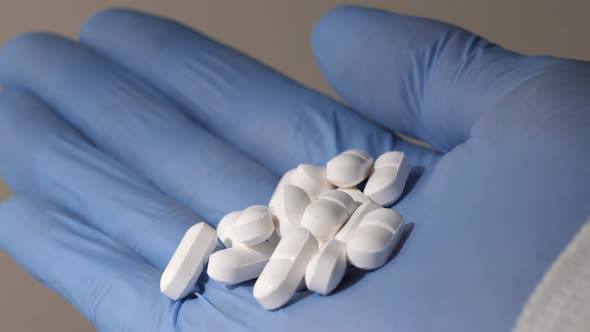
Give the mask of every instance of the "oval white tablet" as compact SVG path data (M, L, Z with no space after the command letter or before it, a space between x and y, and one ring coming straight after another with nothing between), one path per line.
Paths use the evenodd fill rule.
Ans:
M223 243L226 248L230 248L232 245L232 240L233 230L235 223L238 218L242 213L242 211L234 211L225 215L219 222L216 228L219 240Z
M278 219L274 216L272 216L273 220L274 228L274 230L270 236L266 241L267 242L269 242L275 245L276 246L280 240L281 237L279 232L278 231Z
M392 209L382 208L378 208L366 214L360 224L353 233L347 243L347 254L349 262L356 267L363 269L375 269L383 265L391 255L401 238L402 234L403 219L401 215Z
M322 192L333 189L335 187L328 181L325 168L318 166L307 164L300 164L293 172L289 179L291 184L295 185L305 190L312 199L318 197Z
M330 182L336 186L345 188L354 187L365 179L369 174L371 170L373 162L373 158L367 153L361 150L352 149L345 151L328 161L327 166L327 177Z
M369 200L369 201L359 206L344 225L338 232L335 236L335 239L345 242L349 242L348 241L365 216L370 212L381 207L379 205Z
M279 181L271 198L268 205L271 209L276 209L277 207L282 205L282 201L284 198L283 194L283 190L282 190L285 184L289 184L290 182L290 178L295 169L291 169L284 174Z
M324 242L332 239L337 232L348 219L350 215L345 207L333 201L322 199L316 199L309 204L304 213L301 222L301 226L308 230L320 241Z
M353 200L359 203L359 205L366 203L371 200L362 192L362 191L356 188L339 188L337 189L346 193L350 196L351 196Z
M281 207L273 210L274 215L277 221L275 227L278 227L277 232L279 236L279 238L288 233L294 230L301 228L301 227L297 225L290 222L286 222L287 218L285 217L284 206Z
M260 205L256 205L245 209L235 222L233 229L233 240L244 244L251 245L262 243L270 237L274 231L274 225L272 215L269 209L265 206Z
M164 271L161 277L160 284L160 291L174 301L184 297L190 293L201 273L203 268L207 261L209 256L215 248L217 241L216 230L203 222L201 222L188 229Z
M254 296L263 307L268 310L276 309L284 305L290 300L304 276L307 265L312 256L317 252L318 246L318 242L308 230L304 229L299 229L285 235L280 241L272 255L256 282L253 291Z
M301 228L301 219L306 207L310 204L311 200L308 194L302 189L294 185L288 185L283 186L285 200L283 202L284 205L283 210L284 212L283 219L279 221L282 223L288 223L290 227L289 230L292 230L297 228ZM287 231L285 229L285 234Z
M359 205L349 194L343 191L339 190L330 190L321 194L317 199L329 200L335 202L343 207L347 210L349 214L352 214Z
M319 249L317 253L312 258L308 264L306 271L305 278L306 284L308 289L320 294L326 295L332 292L338 285L342 279L345 273L347 265L346 247L345 243L335 239L329 241Z
M382 154L375 162L374 169L367 182L364 189L364 194L381 206L388 206L394 203L401 196L410 172L411 168L403 152L392 151Z
M209 257L209 260L207 272L210 277L220 283L228 285L232 285L256 278L259 276L270 258L277 244L266 241L260 244L252 246L240 245L230 248L221 250L214 253Z

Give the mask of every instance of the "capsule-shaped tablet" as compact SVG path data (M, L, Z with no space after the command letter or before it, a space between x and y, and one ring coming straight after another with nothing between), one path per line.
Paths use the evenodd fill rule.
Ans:
M360 204L358 206L372 200L368 197L360 190L356 188L339 188L337 189L346 193L353 198L353 200Z
M290 178L295 169L291 169L284 174L279 181L271 198L268 205L270 209L276 209L277 207L282 205L282 201L284 198L284 193L283 189L285 184L290 184Z
M317 199L325 200L329 200L334 202L345 208L349 214L352 214L359 205L349 194L343 191L339 190L332 190L322 193Z
M324 244L312 258L308 264L306 271L305 278L306 284L308 289L320 294L326 295L332 292L338 285L344 276L347 266L347 262L346 243L333 239Z
M385 264L398 244L402 234L403 219L401 215L392 209L382 208L378 208L368 213L363 219L350 238L347 243L347 254L349 262L356 267L363 269L375 269Z
M269 202L269 209L273 215L275 223L275 228L277 228L280 236L280 223L283 218L284 200L284 186L290 182L290 177L294 170L295 169L291 169L284 174L279 181L271 198Z
M388 206L394 203L401 196L410 172L411 167L408 162L403 152L392 151L382 154L375 162L373 170L364 188L364 194L381 206Z
M325 168L318 166L307 164L300 164L293 172L289 178L289 184L295 185L306 191L311 199L316 198L323 192L334 189L334 186L328 181Z
M347 243L351 236L358 227L365 216L370 212L381 207L379 205L369 200L365 203L359 206L351 216L346 223L338 232L335 236L335 240L336 239Z
M238 218L242 213L242 211L234 211L225 215L219 222L216 229L219 240L223 243L226 248L232 247L232 240L233 230L235 223Z
M266 242L270 242L270 243L275 245L276 246L280 240L281 237L278 231L278 219L277 219L273 216L272 215L274 227L274 230L270 236L266 241Z
M230 248L221 250L214 253L209 257L209 260L207 272L210 277L220 283L227 285L232 285L256 278L259 276L270 258L277 244L266 241L260 244L252 246L240 245Z
M191 292L205 265L210 255L215 248L217 241L216 230L203 222L201 222L188 229L170 260L161 277L160 284L160 291L171 299L175 301L186 296Z
M217 226L217 231L218 237L227 249L237 245L243 244L234 240L234 229L236 222L238 218L242 213L242 211L233 211L224 216L220 221ZM275 229L271 235L266 241L272 243L276 245L280 239L280 235L277 232L277 227L278 221L273 216L273 222Z
M354 149L345 151L328 161L327 166L327 177L330 182L336 186L345 188L354 187L365 179L370 174L373 163L373 158L367 153L361 150Z
M332 239L337 232L348 219L358 204L346 193L338 190L332 190L322 193L318 199L312 201L307 207L301 220L301 226L309 230L319 241L324 242Z
M277 232L279 233L280 237L294 230L301 228L301 227L295 224L286 221L287 219L285 216L284 207L279 207L281 208L273 209L274 215L277 221L276 226L277 227L278 226Z
M274 231L274 225L272 215L269 209L265 206L260 205L256 205L245 209L235 222L233 230L232 240L249 245L253 245L261 243L268 239Z
M294 185L287 184L283 186L280 200L277 203L272 211L273 211L275 217L278 222L278 232L280 236L301 227L300 221L304 211L311 201L309 195L302 189Z
M268 310L276 309L286 304L292 297L301 281L303 280L308 262L318 250L318 242L308 230L304 229L299 229L285 235L280 241L272 255L256 282L253 291L254 296L263 307Z

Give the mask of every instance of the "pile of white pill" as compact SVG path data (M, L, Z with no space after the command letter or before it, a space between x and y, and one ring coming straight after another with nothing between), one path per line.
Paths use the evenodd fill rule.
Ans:
M375 160L366 152L359 150L348 150L331 159L325 167L303 164L287 172L280 180L268 206L257 205L227 214L219 223L216 231L205 223L198 223L188 230L161 277L161 291L175 301L191 292L207 261L208 265L207 273L211 279L226 285L232 285L257 278L253 291L254 296L265 309L272 310L285 305L297 290L307 289L325 295L329 294L338 286L350 264L362 269L375 269L385 264L398 244L403 232L403 217L392 209L383 207L393 204L401 195L410 171L410 166L402 152L393 151L385 153ZM213 253L217 242L217 236L226 248ZM356 188L367 178L363 191Z

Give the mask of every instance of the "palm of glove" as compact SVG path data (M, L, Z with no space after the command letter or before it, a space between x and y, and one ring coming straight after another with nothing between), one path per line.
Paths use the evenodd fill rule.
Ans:
M587 64L550 58L530 58L516 55L447 25L378 11L347 7L326 14L314 32L314 48L320 66L334 88L359 114L297 84L237 52L168 21L129 11L109 11L92 18L81 31L81 44L46 34L27 35L11 41L0 52L0 80L6 88L0 97L1 172L18 196L1 207L0 244L37 278L66 297L101 330L185 330L200 329L310 330L489 331L508 330L537 282L589 214L590 176L588 98L590 79ZM346 148L362 148L376 156L388 150L404 150L413 166L413 184L395 208L414 226L400 253L380 270L364 274L353 270L333 296L326 297L300 292L293 304L277 312L266 312L253 300L251 283L229 289L202 277L193 297L174 304L158 292L158 278L185 230L200 217L215 224L224 213L268 201L280 174L302 162L320 164ZM391 129L421 138L446 153L438 153L394 138Z

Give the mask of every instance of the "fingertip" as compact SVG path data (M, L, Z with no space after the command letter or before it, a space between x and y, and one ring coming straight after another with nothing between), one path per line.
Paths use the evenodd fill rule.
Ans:
M316 60L327 78L336 90L341 90L345 97L354 97L356 89L349 86L350 81L354 81L353 85L363 83L371 84L371 89L381 88L400 78L413 64L417 55L438 38L452 27L443 23L422 18L394 13L380 9L346 5L333 9L322 16L312 31L312 47Z
M350 39L355 38L357 28L356 21L369 9L351 5L345 5L333 8L322 16L313 28L311 36L311 45L318 64L324 70L329 69L325 67L333 63L336 67L342 60L342 58L350 54L345 48L353 46L341 37L346 36Z
M0 58L10 58L16 56L22 56L40 49L50 46L55 42L61 42L65 41L65 38L48 32L38 31L28 32L15 36L4 43L0 49ZM24 51L30 51L28 52L22 52Z
M28 54L21 51L24 49L29 49L45 38L45 33L35 32L28 32L16 36L9 39L4 43L0 49L0 83L5 84L8 80L9 72L10 64L14 61L16 57L25 56Z
M55 68L45 66L50 59L57 57L67 57L67 53L76 45L73 41L67 38L52 33L44 32L29 32L15 37L6 42L0 49L0 84L7 86L19 86L23 88L28 88L33 81L43 81L48 71L54 70ZM32 81L26 80L26 76L35 79Z
M354 6L342 6L333 9L320 18L312 32L312 47L316 61L324 76L336 93L355 109L370 119L394 130L405 129L401 122L403 115L395 119L396 115L391 111L408 99L403 96L406 78L412 63L406 55L407 51L403 43L407 42L402 30L408 28L399 22L403 16L376 9ZM399 109L405 109L409 105L404 105Z
M426 44L430 41L434 41L447 31L456 28L448 24L424 18L400 14L380 9L351 5L337 6L323 15L317 22L312 31L312 48L317 57L321 57L324 53L331 56L335 53L358 52L371 54L375 51L385 51L389 49L392 56L396 55L393 51L398 52L418 46Z
M89 17L82 26L79 33L79 39L81 43L91 47L100 52L107 54L110 52L115 52L119 55L123 56L127 59L133 56L129 61L137 62L141 63L148 60L148 56L158 54L163 42L168 40L168 36L178 29L185 28L182 25L173 21L142 12L125 8L111 8L99 12ZM120 38L122 31L125 35L136 36L141 36L141 38ZM129 52L129 50L135 50L135 52ZM108 44L108 50L105 49Z
M323 46L325 42L330 42L329 38L334 36L336 34L345 34L352 29L356 29L357 22L364 20L368 17L374 15L378 15L386 13L382 10L354 5L342 5L331 9L322 15L313 28L312 33L312 42L318 46Z
M93 28L98 24L99 25L106 23L115 23L122 19L127 20L132 19L140 13L139 11L124 7L113 7L101 10L94 13L87 17L81 28L81 32L86 31Z
M136 13L126 8L110 8L96 12L89 16L82 25L78 34L78 38L82 44L90 40L96 40L101 41L108 38L117 30L121 29L121 22L127 22L127 29L135 20Z
M447 146L448 135L440 133L439 120L448 121L443 112L439 112L434 116L425 109L425 95L432 96L432 91L426 91L425 85L432 79L428 75L433 62L451 74L456 66L454 59L441 59L440 50L444 49L448 57L460 57L455 50L462 51L461 45L454 44L450 46L446 42L449 36L461 35L461 42L468 36L473 36L451 25L429 19L393 13L384 10L352 6L343 6L331 10L320 19L312 33L312 46L316 61L326 79L339 96L357 111L369 119L391 130L418 139L424 140L436 147ZM433 109L437 110L441 107L437 104ZM437 86L437 91L446 91ZM452 137L454 146L457 140ZM455 117L449 117L454 121Z
M127 28L133 27L141 14L139 12L125 8L110 8L108 9L99 11L88 17L81 27L79 33L79 39L83 41L88 39L100 37L116 31L122 27L122 23Z

